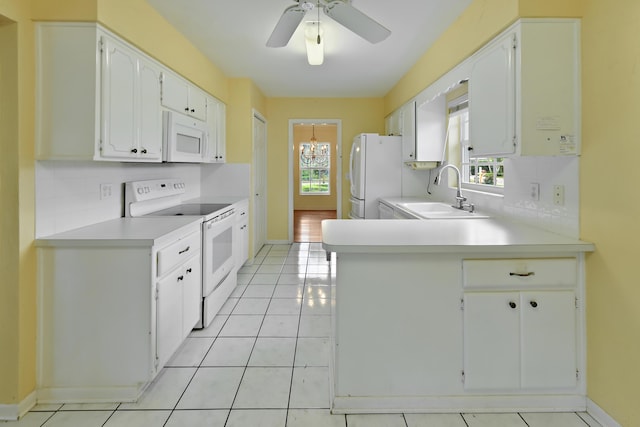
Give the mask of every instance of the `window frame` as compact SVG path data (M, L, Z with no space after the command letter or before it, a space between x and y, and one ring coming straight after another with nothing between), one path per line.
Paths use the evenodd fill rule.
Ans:
M298 194L301 196L331 196L331 170L332 166L331 157L331 153L332 147L330 142L316 142L315 144L321 152L323 150L319 147L326 146L328 150L319 156L326 158L326 166L310 165L304 165L302 158L305 148L305 147L311 147L312 143L308 141L303 141L298 143L299 151L298 159L299 169L298 181L299 187ZM304 183L308 183L311 188L314 182L318 182L321 178L319 178L315 181L310 177L308 181L303 180L303 174L306 170L311 174L316 171L326 171L327 191L315 191L303 192Z

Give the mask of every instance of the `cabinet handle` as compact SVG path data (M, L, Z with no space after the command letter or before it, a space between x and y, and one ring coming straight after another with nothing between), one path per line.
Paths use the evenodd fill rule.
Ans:
M471 146L470 146L466 149L469 151L473 151L473 147Z
M535 272L520 273L510 272L509 274L510 276L525 277L534 276L535 274Z
M531 307L536 308L538 307L538 303L534 300L530 301L530 303Z
M178 252L178 254L182 254L190 250L190 246L187 246L186 248Z
M136 153L139 151L135 148L134 148L132 149L131 150L132 153Z
M187 273L191 273L192 272L192 268L188 268L186 271Z
M194 113L195 111L195 109L191 109L191 112Z
M514 309L518 306L517 305L515 302L511 301L509 303L510 308Z
M189 108L187 106L185 109L185 112L189 112Z
M183 280L184 278L184 276L182 275L180 276L178 276L177 280L178 282Z
M146 154L147 152L147 150L143 148L141 151L142 154Z

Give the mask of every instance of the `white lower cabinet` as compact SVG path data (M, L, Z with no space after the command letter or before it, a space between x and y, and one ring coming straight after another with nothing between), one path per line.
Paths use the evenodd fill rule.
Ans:
M201 282L200 277L200 255L198 251L191 259L162 278L157 283L157 291L156 295L157 303L156 321L157 327L156 355L158 366L164 366L200 319Z
M464 296L464 373L465 389L489 389L574 388L576 384L575 292L571 291L543 291L539 292L467 292Z
M234 256L237 268L241 268L248 259L249 237L249 203L247 198L235 204L236 210L236 229L234 235Z
M195 223L156 238L137 241L106 237L71 240L41 245L38 249L38 302L37 391L39 403L70 402L120 402L135 401L160 371L199 320L201 303L201 223ZM135 233L133 223L125 231Z
M577 320L578 314L575 282L567 284L575 274L575 261L571 259L549 260L476 260L464 262L465 276L463 300L464 372L464 390L493 390L574 389L577 384ZM551 277L554 270L557 277ZM491 283L491 275L495 276Z

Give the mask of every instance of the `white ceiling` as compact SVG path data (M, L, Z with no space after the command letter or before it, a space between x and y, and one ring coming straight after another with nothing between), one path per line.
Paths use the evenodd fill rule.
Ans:
M392 31L391 36L377 44L371 44L343 27L321 12L320 17L324 30L325 58L323 66L311 66L307 64L302 23L286 47L269 49L265 44L284 9L296 2L288 0L147 0L151 5L185 36L229 77L251 79L267 97L380 97L385 95L471 2L471 0L353 0L352 5ZM318 19L316 10L308 13L303 22Z

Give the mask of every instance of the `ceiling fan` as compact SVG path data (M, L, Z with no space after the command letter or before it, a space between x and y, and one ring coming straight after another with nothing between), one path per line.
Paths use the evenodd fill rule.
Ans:
M306 13L316 7L322 7L324 13L346 28L368 41L372 43L377 43L387 38L392 32L362 12L351 5L351 0L294 0L297 4L291 6L286 8L280 18L266 44L269 47L283 47L287 45L294 32L302 21Z

